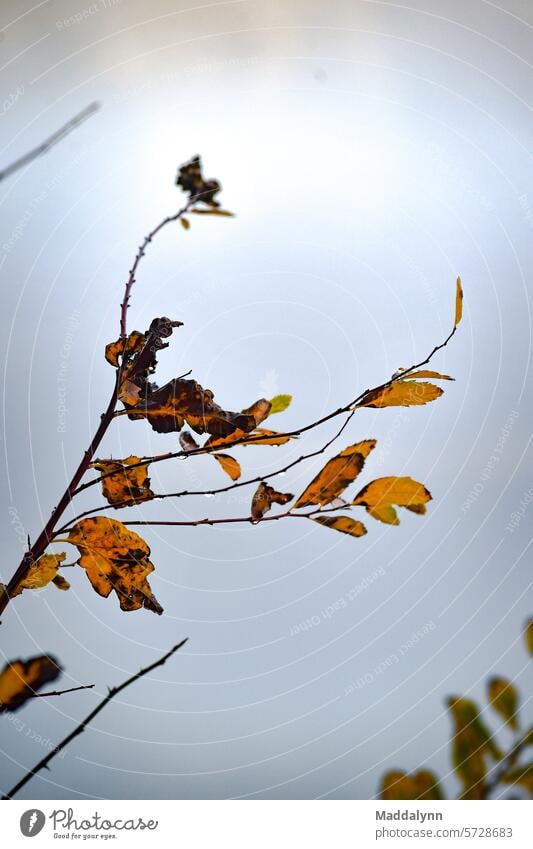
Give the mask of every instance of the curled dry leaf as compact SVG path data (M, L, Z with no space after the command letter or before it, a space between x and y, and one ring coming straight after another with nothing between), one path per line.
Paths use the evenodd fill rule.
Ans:
M314 521L324 526L355 537L360 537L366 534L367 530L363 523L346 516L324 516L319 515L310 518Z
M326 506L342 493L347 486L353 482L362 470L365 460L376 445L376 440L365 440L343 450L340 454L329 460L323 468L315 477L301 495L294 506L298 508L313 505Z
M351 503L355 506L364 506L369 514L374 518L384 523L398 525L399 519L396 511L392 505L400 506L419 514L425 513L425 504L431 500L431 495L424 485L408 477L385 477L374 480L362 489Z
M118 597L121 609L127 611L145 608L159 614L164 611L153 595L147 577L155 569L149 559L150 549L143 539L120 522L106 517L92 517L81 520L71 528L67 541L76 546L80 552L79 565L86 570L87 575L94 589L99 595L107 598L114 589Z
M201 160L199 156L194 156L191 160L180 167L176 179L176 185L180 187L191 199L195 197L198 202L202 202L211 207L216 208L219 204L215 197L221 189L221 185L218 181L213 179L207 180L203 177Z
M264 514L270 510L273 503L285 505L295 497L289 493L280 493L264 482L261 482L252 498L251 514L254 519L258 519L262 518Z
M16 660L6 664L0 674L0 713L5 711L18 709L29 699L45 684L58 678L62 670L59 664L54 657L44 655L30 658L26 661Z
M145 335L138 331L134 331L126 337L121 337L114 342L108 344L105 349L105 359L116 369L119 365L119 358L131 355L139 351L143 346L145 342Z
M518 729L517 713L518 705L518 693L516 688L509 680L499 677L493 677L488 682L488 698L490 703L494 709L505 721L514 732Z
M97 460L90 466L108 477L102 478L102 493L110 505L120 507L134 505L153 498L154 494L150 488L150 482L147 465L135 465L141 462L139 457L132 455L123 460ZM133 464L135 468L127 468Z
M421 770L415 773L409 774L399 770L394 770L384 774L380 795L381 800L439 800L443 798L438 779L433 773L427 770Z
M12 593L12 597L19 595L26 589L38 589L44 587L51 582L60 590L68 590L71 586L62 575L58 574L58 569L60 565L66 558L66 553L59 554L49 554L43 555L34 562L25 578L19 583L17 587Z
M208 439L204 447L208 448L221 447L225 445L231 445L236 442L239 443L238 447L243 447L257 445L266 445L277 446L285 444L296 437L261 428L257 428L247 434L242 431L236 431L227 437L214 438L214 437Z

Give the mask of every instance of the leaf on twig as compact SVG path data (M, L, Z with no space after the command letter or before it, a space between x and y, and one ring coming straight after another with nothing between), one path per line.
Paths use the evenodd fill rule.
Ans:
M107 517L91 517L79 521L70 531L68 541L79 549L80 556L77 562L84 568L95 591L100 595L107 598L113 590L117 593L121 609L125 611L137 610L143 607L160 615L163 610L152 593L147 577L155 569L149 559L150 549L143 539L120 522Z
M364 506L369 514L374 518L384 523L398 525L399 519L396 511L392 505L404 507L412 512L423 514L426 510L425 504L430 501L432 496L424 485L408 477L385 477L374 480L362 489L351 503L355 506Z
M58 569L60 565L66 558L66 553L59 554L47 554L43 555L34 562L25 578L20 582L15 590L11 594L12 597L19 595L26 589L39 589L51 582L60 590L68 590L71 586L62 575L58 574Z
M261 482L258 487L252 498L251 514L254 519L258 519L262 518L264 514L270 510L273 503L285 505L295 497L289 493L280 493L264 482Z
M208 448L221 447L239 441L238 447L243 447L257 445L270 445L277 446L282 445L298 437L283 434L262 428L258 428L248 433L241 431L236 431L226 437L210 437L206 442L204 447Z
M181 225L183 229L188 230L190 229L190 223L188 219L183 217L179 219Z
M204 215L216 215L226 217L235 217L235 214L227 210L219 209L200 209L194 208L190 210L192 213Z
M214 454L210 454L219 464L225 473L234 481L240 477L241 473L241 467L237 460L226 454ZM182 432L179 437L180 445L185 452L189 452L201 448L189 432Z
M488 699L494 710L502 717L512 730L516 731L518 728L517 714L518 704L518 693L516 687L508 680L501 677L493 677L488 682Z
M463 293L461 281L460 277L458 277L456 283L456 300L455 311L454 328L458 326L461 321L462 317L463 305Z
M43 655L30 658L26 661L16 660L6 664L0 674L0 713L5 711L18 709L29 699L45 684L58 678L62 670L55 658Z
M323 468L315 477L301 495L294 506L298 508L313 505L326 506L342 493L347 486L353 482L362 470L365 460L376 445L376 440L365 440L343 450L340 454L329 460Z
M270 415L279 413L285 411L290 405L292 401L292 395L288 394L281 394L274 397L270 400L271 409L270 410Z
M131 506L151 499L155 496L150 487L150 482L147 465L134 465L140 463L140 457L132 455L123 460L98 460L91 464L91 467L108 476L101 479L103 495L111 506ZM130 469L132 465L136 467Z
M383 777L380 795L381 800L439 800L443 798L438 778L431 771L423 770L410 774L400 770L394 770L386 773Z
M412 406L423 405L437 399L443 394L443 390L434 384L407 379L397 379L384 387L373 389L366 393L353 409L364 407L379 408L394 406Z
M138 331L134 331L125 338L121 337L114 342L108 344L105 349L105 357L108 362L116 368L119 366L119 358L132 355L137 352L143 347L145 340L145 335Z
M180 187L191 199L196 198L198 202L202 202L209 206L216 208L219 204L215 197L221 189L221 184L215 179L207 180L203 177L202 170L201 160L199 156L194 156L191 160L180 167L176 179L176 185Z
M424 378L438 379L443 380L453 381L456 379L444 374L437 372L429 370L417 370L419 371L411 372L407 375L406 374L406 379L417 378L417 379Z
M363 523L346 516L333 516L320 515L310 518L314 521L324 526L355 537L360 537L366 534L367 530Z

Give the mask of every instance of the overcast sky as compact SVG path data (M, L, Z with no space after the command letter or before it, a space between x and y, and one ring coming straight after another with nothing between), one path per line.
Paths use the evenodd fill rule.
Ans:
M522 622L532 612L530 543L533 508L530 284L533 264L532 77L533 12L527 0L413 0L408 6L382 1L232 0L206 4L177 0L3 1L1 11L1 167L32 147L92 100L103 108L56 149L1 184L1 346L4 440L1 512L3 549L0 577L8 580L22 554L27 532L35 539L90 439L112 390L113 372L102 356L106 343L116 338L123 283L143 235L181 203L173 183L178 164L199 152L207 175L223 182L223 204L238 214L234 219L194 217L190 231L171 226L152 244L140 269L129 316L130 329L144 330L154 316L167 315L184 322L160 357L159 384L188 370L228 409L239 409L260 397L290 391L294 404L271 425L293 429L319 417L424 356L448 334L453 318L455 277L462 274L466 310L459 334L433 365L456 379L435 404L415 409L363 410L355 416L338 447L373 436L379 443L361 479L405 473L426 484L434 496L425 518L404 512L399 528L367 520L368 536L355 540L305 521L209 528L144 528L156 569L150 583L166 613L121 613L115 597L99 598L81 569L69 569L70 593L47 589L15 599L3 616L0 652L8 659L52 652L65 668L61 684L96 683L95 690L35 702L0 723L1 789L6 790L95 705L103 693L187 635L190 642L164 667L126 691L22 795L28 798L372 798L386 768L431 766L456 793L448 755L447 696L461 693L483 701L485 678L498 672L517 679L525 703L532 684L521 639ZM253 487L224 495L156 502L111 516L175 519L248 515ZM177 449L177 435L158 436L147 424L120 419L98 453L118 457ZM200 489L225 485L224 472L208 458L153 466L153 489ZM321 446L335 431L330 424L285 447L236 451L249 478ZM286 491L300 492L324 462L319 456L279 479ZM95 487L74 512L103 503Z

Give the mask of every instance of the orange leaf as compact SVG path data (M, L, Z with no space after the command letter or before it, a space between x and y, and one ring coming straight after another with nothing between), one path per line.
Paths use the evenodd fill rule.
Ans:
M15 590L11 594L11 598L20 594L26 589L38 589L43 587L52 581L58 589L67 590L70 586L66 580L60 575L58 575L58 569L60 565L66 558L66 554L63 553L59 554L51 554L43 555L34 562L25 578L20 582Z
M408 477L385 477L374 480L361 490L352 503L355 506L364 506L369 514L378 520L388 524L400 524L396 512L392 505L400 506L417 513L425 513L425 505L431 498L429 491L421 484Z
M454 327L457 327L460 322L462 318L463 306L463 292L460 277L458 277L456 283L456 299L455 314Z
M365 535L367 531L363 523L346 516L320 516L312 517L312 520L324 526L352 536L359 537Z
M313 505L325 506L333 501L360 473L364 465L365 460L376 445L376 440L365 440L347 448L338 455L327 462L323 468L315 477L301 495L294 506L298 508Z
M101 481L103 495L112 506L131 506L153 498L154 494L150 488L150 481L146 465L134 465L140 462L140 458L133 455L123 460L98 460L90 465L105 475L114 471ZM136 468L129 469L132 464Z
M213 457L218 462L225 473L235 482L241 475L241 468L239 463L231 456L224 454L214 454Z
M28 661L16 660L6 664L0 674L0 713L10 710L15 710L20 707L30 698L45 684L58 678L62 670L57 661L51 656L43 656L31 657Z
M443 394L443 390L434 384L405 379L398 379L383 387L369 390L355 406L355 408L365 407L380 408L391 406L410 406L423 405L434 400Z
M153 595L147 577L155 569L149 559L150 549L143 539L120 522L106 517L91 517L79 521L70 531L68 541L77 547L80 553L78 563L85 570L94 590L100 595L107 598L114 589L118 597L121 609L127 611L145 608L161 614L163 610Z

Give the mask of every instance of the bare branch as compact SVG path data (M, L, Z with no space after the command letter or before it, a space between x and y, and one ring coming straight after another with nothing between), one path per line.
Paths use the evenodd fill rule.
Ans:
M101 108L99 102L93 102L39 145L13 162L4 169L0 171L0 181L4 180L39 157L47 152L72 132L96 112Z
M62 690L51 691L43 693L34 693L31 697L35 698L39 698L53 696L58 696L77 691L94 688L96 684L92 684L88 685L82 685Z
M63 750L69 743L83 732L87 726L117 694L156 668L162 665L187 642L187 637L169 650L166 654L150 665L141 669L138 673L125 680L122 684L109 690L106 696L76 727L73 731L64 738L61 742L30 770L23 777L11 790L1 798L5 800L13 798L31 779L37 773L46 768L52 759Z

